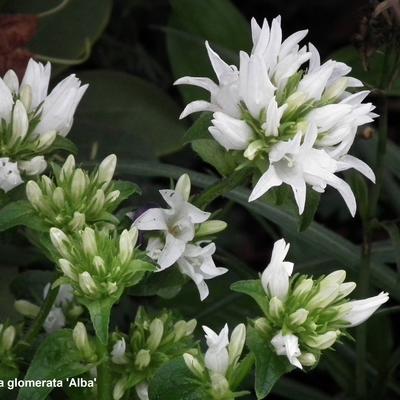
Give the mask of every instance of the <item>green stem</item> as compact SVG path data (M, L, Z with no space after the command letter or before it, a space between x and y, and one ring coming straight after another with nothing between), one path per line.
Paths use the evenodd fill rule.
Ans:
M375 221L377 213L379 199L382 188L387 140L388 110L387 97L382 97L382 115L380 121L380 126L378 140L375 172L376 170L376 183L372 189L367 216L363 223L363 241L361 259L361 265L359 277L359 293L360 297L367 297L369 292L369 286L371 263L371 257L373 233L377 225ZM367 324L363 324L358 327L356 332L357 342L356 346L357 348L356 385L357 395L359 399L367 399L367 375L366 371L367 359Z
M104 361L97 367L97 400L112 400L112 380L109 359L107 354L108 352L107 346L103 346L103 352L106 356Z
M47 317L53 306L58 294L59 288L50 289L48 294L44 302L41 307L39 312L29 329L24 336L16 346L16 353L23 352L26 348L30 347L37 337L40 332Z

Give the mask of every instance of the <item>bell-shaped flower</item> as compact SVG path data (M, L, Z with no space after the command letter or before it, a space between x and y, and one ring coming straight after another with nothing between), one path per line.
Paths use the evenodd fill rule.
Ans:
M11 162L8 157L2 157L0 160L0 188L6 193L18 186L23 182L22 178L21 178L17 163Z
M291 262L285 261L286 256L290 248L290 244L286 244L285 239L281 239L275 242L272 253L270 263L261 275L261 282L265 291L271 298L275 297L281 300L285 300L289 289L289 279L292 274L294 264Z
M229 334L227 323L219 334L218 334L208 327L203 325L203 329L207 336L205 336L208 348L205 354L205 364L208 370L218 374L225 375L229 366L229 355L227 347L229 344L228 332Z
M298 337L292 334L283 335L281 330L272 338L271 342L277 354L286 356L291 364L296 367L302 369L302 365L298 358L301 354Z

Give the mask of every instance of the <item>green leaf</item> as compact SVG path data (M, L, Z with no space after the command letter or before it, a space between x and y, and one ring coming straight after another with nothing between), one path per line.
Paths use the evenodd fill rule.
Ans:
M211 137L208 128L211 126L212 114L208 112L205 112L198 118L196 120L190 128L186 132L183 139L185 144L196 140L203 139L210 139Z
M257 398L262 399L266 397L270 392L275 384L284 374L289 372L293 369L290 365L285 357L279 356L270 348L270 344L266 342L254 328L249 327L247 333L247 344L250 350L255 356L256 369L255 378L255 387Z
M269 302L265 292L262 286L260 279L255 280L250 280L240 281L236 282L231 285L231 290L248 295L254 299L265 314L267 315Z
M72 141L67 138L57 135L56 138L52 144L46 151L46 153L52 153L58 150L62 150L66 151L75 155L79 152L76 146Z
M66 6L61 10L57 12L40 19L37 34L29 45L29 49L35 54L40 54L46 56L70 60L84 60L88 44L92 45L100 36L108 23L112 7L112 0L70 0ZM48 0L13 0L8 7L11 12L17 13L38 14L52 9L56 6L60 4L60 1ZM57 69L60 71L63 67Z
M237 164L234 158L231 153L227 151L213 139L199 139L192 142L192 147L195 152L199 155L202 160L211 165L223 176L228 176L234 171L237 166Z
M209 61L204 43L205 39L209 41L212 46L228 64L238 63L238 50L249 50L251 45L249 24L232 3L228 0L171 0L172 12L169 25L167 31L167 44L169 57L175 79L184 76L206 76L214 78L214 74ZM203 98L209 98L208 92L187 86L178 86L186 102Z
M299 230L301 232L306 230L312 222L318 209L321 194L311 189L307 189L307 199L304 211L300 219L300 223Z
M117 180L119 181L114 181L113 188L113 190L118 190L120 191L120 195L115 203L114 208L115 209L125 200L129 198L131 196L135 194L135 195L139 195L142 193L141 190L138 185L132 182L128 181L127 181Z
M25 376L25 380L50 380L54 379L61 380L83 374L93 368L94 364L86 364L82 362L82 357L79 351L76 347L73 340L71 330L61 330L47 337L38 348ZM53 388L45 387L26 387L20 389L18 400L40 400L47 399L49 394Z
M397 269L398 272L400 272L400 230L398 225L394 222L388 222L386 223L382 223L383 228L387 231L389 235L393 245L393 247L395 251L395 257Z
M149 387L149 400L175 400L179 399L192 400L209 400L210 396L206 389L200 386L189 369L187 367L182 357L168 362L159 369L154 377L150 382Z
M77 111L73 128L69 136L78 146L85 159L91 159L90 155L94 146L98 146L97 157L101 159L111 153L117 154L118 158L127 160L138 159L152 159L172 152L180 148L185 129L183 123L178 120L179 109L170 97L159 88L141 79L128 74L114 71L99 70L79 73L80 79L90 85Z
M10 229L14 227L23 225L37 231L46 232L48 231L48 227L45 223L36 213L28 201L21 200L10 203L1 209L0 210L0 232Z
M368 217L368 210L369 206L368 201L368 187L365 178L361 175L357 173L351 174L351 186L357 200L358 211L362 219L366 221Z
M19 369L9 365L0 364L0 380L4 383L4 387L0 387L0 395L2 400L14 400L15 398L15 390L12 391L8 389L7 385L7 381L11 381L18 378L19 374Z

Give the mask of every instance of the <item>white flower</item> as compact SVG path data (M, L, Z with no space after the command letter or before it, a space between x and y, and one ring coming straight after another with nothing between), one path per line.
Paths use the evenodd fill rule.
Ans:
M317 149L313 147L317 138L317 131L315 125L311 124L304 137L303 143L301 143L303 134L300 131L294 138L286 142L281 142L275 145L269 154L270 164L268 169L259 180L253 190L248 201L252 201L263 195L271 188L285 183L291 186L300 214L304 212L306 197L306 184L311 185L313 189L319 192L324 192L327 184L337 189L345 201L353 217L356 210L356 203L354 195L349 185L342 179L337 177L335 173L346 169L353 168L358 170L374 182L374 175L371 169L362 161L351 156L345 156L338 161L333 158L323 149Z
M143 382L135 386L136 393L140 400L149 400L148 389L148 384L145 382Z
M205 364L208 370L214 373L225 375L229 366L229 355L227 347L229 344L228 332L229 334L227 323L219 334L218 334L208 327L203 325L203 329L207 336L205 336L208 348L205 354Z
M32 160L26 161L18 161L18 169L27 175L38 175L42 173L46 169L47 165L47 163L44 157L45 156L36 156L31 159Z
M298 337L291 334L283 335L281 330L272 338L271 343L275 350L278 355L285 355L288 359L291 364L298 368L302 369L302 366L298 358L301 354L298 341Z
M284 261L290 247L290 243L286 244L285 239L281 239L275 242L272 253L270 263L261 275L261 283L266 293L271 297L275 297L281 300L285 300L289 289L289 279L292 274L294 265L292 262Z
M136 219L132 225L141 230L147 230L151 231L156 230L163 232L165 236L165 242L162 249L158 255L157 261L162 270L174 264L183 254L187 243L193 240L195 235L195 225L204 222L209 218L210 214L199 209L188 202L187 194L174 190L161 190L160 192L163 198L170 207L170 209L154 208L148 210Z
M113 349L111 353L111 358L113 363L118 364L126 364L128 361L126 355L125 356L126 350L126 343L124 338L122 338L116 342L113 347Z
M216 247L214 243L211 243L203 247L197 244L187 244L182 255L177 261L180 271L191 278L197 286L202 301L209 295L209 290L205 280L211 279L215 277L223 274L229 271L225 268L217 267L216 266L211 256L216 252Z
M65 326L66 322L66 319L63 310L59 307L53 307L49 313L43 325L44 330L48 333L50 334L61 329Z
M0 160L0 189L7 193L14 188L20 185L23 181L21 178L19 169L18 168L17 163L11 162L8 157L2 157Z
M195 101L187 105L180 118L195 112L212 111L214 117L209 131L216 141L227 150L243 151L243 155L251 161L260 155L255 164L258 168L263 161L270 167L258 183L249 200L256 199L273 187L286 183L292 187L300 213L304 210L306 185L310 185L315 191L323 192L328 184L340 191L353 216L356 208L354 196L349 186L334 174L354 167L374 182L374 173L364 162L347 155L354 141L358 126L371 122L377 115L373 112L374 106L370 103L361 103L370 92L364 91L353 94L346 89L363 86L360 81L347 75L352 69L345 64L331 59L321 65L319 52L312 44L300 47L299 43L307 34L306 30L295 32L283 41L280 17L276 17L270 27L266 19L260 27L255 20L251 21L253 48L250 54L240 52L240 68L226 64L206 43L209 58L218 80L218 84L208 78L184 77L177 80L174 84L186 84L200 87L210 92L210 101ZM265 160L265 154L269 155L269 164ZM311 131L309 138L304 137Z
M342 318L349 323L351 327L359 325L368 319L382 304L386 303L389 299L388 293L382 292L374 297L367 298L362 300L357 300L351 301L345 304L346 308L348 307L349 311Z

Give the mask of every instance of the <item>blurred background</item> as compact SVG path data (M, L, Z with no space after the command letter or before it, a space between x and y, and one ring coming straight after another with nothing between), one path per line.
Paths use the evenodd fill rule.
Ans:
M158 189L169 185L169 180L156 178L152 171L161 162L217 176L217 169L204 162L201 150L186 145L184 136L194 119L178 120L179 114L190 99L206 98L206 93L195 88L172 86L177 77L188 75L213 77L204 45L206 39L227 62L238 64L238 51L251 49L250 20L254 16L259 22L281 15L285 37L298 30L309 29L308 40L319 49L322 59L333 58L347 62L353 67L353 75L363 80L370 89L376 87L382 64L381 49L388 37L400 41L400 1L388 1L399 19L372 18L371 13L379 3L359 0L299 0L291 1L269 0L69 0L0 0L0 75L12 67L22 76L29 58L53 62L53 84L69 73L76 73L82 81L90 86L76 114L74 126L69 136L79 148L78 159L85 164L98 161L110 153L116 153L120 163L119 176L139 182L144 195L126 206L128 210L147 203L159 202ZM258 315L251 301L229 291L229 283L255 276L267 266L273 241L284 235L292 244L291 259L296 262L295 271L312 274L326 273L338 268L346 268L350 279L357 281L363 228L358 217L352 219L337 193L328 190L321 200L315 220L322 225L312 225L300 235L294 223L276 214L261 216L241 206L233 199L216 202L215 209L229 224L229 231L220 237L218 264L229 267L232 272L211 282L211 296L201 304L193 287L188 285L173 299L160 300L156 297L132 298L119 305L114 316L114 324L124 329L132 318L138 303L158 307L176 307L179 312L219 329L226 320L232 325ZM400 208L400 155L398 132L400 117L400 82L395 78L386 94L389 101L389 142L382 194L379 206L379 218L391 222L391 230L380 229L374 239L371 293L389 289L392 300L390 311L378 313L368 324L368 399L400 399L400 386L398 366L400 362L398 302L400 298L399 272L400 262L400 236L397 226ZM349 338L327 354L316 371L306 374L297 371L277 384L271 399L355 399L355 345ZM2 235L0 247L4 271L1 287L0 315L3 319L12 318L14 297L37 297L44 283L51 278L51 266L22 239L12 232ZM374 166L377 126L368 126L360 130L353 152ZM351 173L347 177L355 189L361 187ZM380 110L378 95L371 98ZM331 252L325 251L329 239ZM12 281L12 292L7 288ZM333 236L324 227L332 229Z

